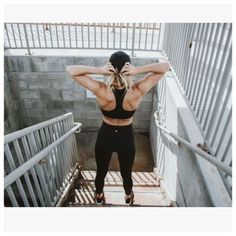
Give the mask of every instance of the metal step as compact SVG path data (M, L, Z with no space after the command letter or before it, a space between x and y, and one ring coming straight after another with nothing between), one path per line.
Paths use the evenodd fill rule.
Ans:
M104 194L105 192L106 203L102 205L96 205L94 199L94 191L95 189L94 182L96 174L96 171L89 171L81 171L78 179L68 195L67 200L64 202L63 207L127 207L131 207L125 204L125 192L124 192L122 179L120 173L117 171L109 171L105 179ZM135 201L132 207L167 207L171 205L171 204L167 199L164 192L160 188L159 184L159 180L154 173L150 172L132 172L133 186L133 191L135 195Z

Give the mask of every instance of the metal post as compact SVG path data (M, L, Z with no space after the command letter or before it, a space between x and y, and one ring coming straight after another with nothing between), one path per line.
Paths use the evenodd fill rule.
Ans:
M132 56L135 57L134 50L135 36L135 23L133 23L133 27L132 40L131 53Z
M27 31L26 28L26 24L23 24L24 31L25 35L26 43L28 54L28 55L32 55L31 51L30 53L30 48L29 44Z

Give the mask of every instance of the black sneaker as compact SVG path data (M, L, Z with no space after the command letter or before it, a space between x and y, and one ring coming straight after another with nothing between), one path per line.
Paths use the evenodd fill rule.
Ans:
M132 205L134 202L134 194L132 190L131 194L125 196L125 204L128 205Z
M95 193L95 203L99 205L106 203L105 202L105 197L103 192L101 197L98 197L99 194Z

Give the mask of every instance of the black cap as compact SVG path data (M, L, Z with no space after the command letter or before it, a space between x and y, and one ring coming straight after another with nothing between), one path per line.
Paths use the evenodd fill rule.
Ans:
M125 64L126 62L130 62L131 64L131 61L129 55L122 51L118 51L114 53L110 56L109 63L110 61L113 67L118 69L118 71L122 71L121 70Z

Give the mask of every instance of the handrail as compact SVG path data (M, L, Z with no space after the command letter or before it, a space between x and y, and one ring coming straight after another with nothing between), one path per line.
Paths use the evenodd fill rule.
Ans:
M60 121L68 117L73 114L70 112L58 117L54 118L40 123L14 132L6 135L4 137L4 145L17 139L28 134L33 132L46 126L48 126L55 123L56 122Z
M38 153L30 159L16 169L4 178L4 189L5 189L14 182L26 172L30 169L37 163L47 155L57 146L73 133L77 130L81 128L82 124L80 123L75 123L75 126L69 131L65 134L63 135L54 142ZM54 121L56 120L54 119L53 119Z
M205 152L199 148L195 146L191 143L169 130L165 127L162 126L159 120L158 116L158 112L157 110L154 114L155 122L156 126L169 135L183 144L189 149L195 152L201 156L203 158L215 166L223 171L230 176L232 176L232 168L228 166L227 166L213 156Z

